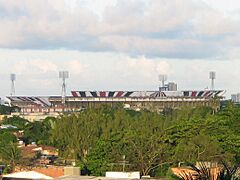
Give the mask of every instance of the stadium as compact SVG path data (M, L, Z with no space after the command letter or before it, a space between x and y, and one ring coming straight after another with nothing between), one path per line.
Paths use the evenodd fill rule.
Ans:
M10 78L11 82L11 95L6 98L9 106L19 107L21 109L19 113L23 115L34 114L43 114L47 115L52 114L57 114L65 112L77 112L87 108L92 108L107 105L114 106L118 104L122 104L124 108L132 109L137 111L143 109L159 112L167 108L176 109L184 107L190 107L205 106L212 107L216 112L220 107L220 101L224 98L225 90L214 90L214 81L216 77L216 72L209 72L209 78L211 81L211 90L187 90L181 91L177 90L177 84L173 82L164 83L167 79L167 75L161 74L158 76L160 84L158 90L152 91L126 91L122 90L114 91L91 91L75 90L71 91L71 95L66 95L66 81L69 77L69 71L59 71L59 77L62 82L62 89L61 96L15 96L15 90L14 83L16 78L15 74L11 74Z
M50 113L75 112L87 108L97 107L104 104L107 104L112 106L119 103L123 104L125 108L128 108L136 110L145 109L157 111L161 111L165 108L171 108L175 109L177 108L186 107L207 106L212 107L217 110L220 106L220 100L224 98L224 90L206 90L202 91L71 91L71 96L8 96L7 98L9 106L16 106L21 108L21 113L25 114L30 113Z

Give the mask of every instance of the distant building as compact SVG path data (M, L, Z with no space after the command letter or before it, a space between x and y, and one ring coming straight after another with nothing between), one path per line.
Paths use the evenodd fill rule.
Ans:
M164 86L160 86L159 89L159 91L177 91L177 84L173 82L169 82L168 84L164 84Z
M240 103L240 93L236 93L238 94L232 94L231 97L232 102L236 103Z
M168 91L177 91L177 84L173 82L169 82L168 85Z

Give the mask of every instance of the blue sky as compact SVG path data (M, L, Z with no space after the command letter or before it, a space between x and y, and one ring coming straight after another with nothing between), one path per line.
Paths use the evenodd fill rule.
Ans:
M61 93L58 70L67 70L71 73L67 83L68 92L75 90L157 90L158 83L157 74L167 73L169 81L177 82L180 90L203 89L210 86L210 82L208 78L209 71L216 71L217 75L215 88L227 90L227 96L240 91L239 87L240 73L239 69L240 65L239 57L240 47L240 3L236 0L181 0L69 0L23 0L19 1L13 0L0 0L0 75L1 79L0 96L10 95L10 73L14 72L17 76L16 95L56 95Z

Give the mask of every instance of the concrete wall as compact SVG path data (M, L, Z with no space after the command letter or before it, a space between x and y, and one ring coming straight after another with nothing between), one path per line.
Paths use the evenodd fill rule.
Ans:
M78 167L64 167L64 174L65 176L69 175L80 176L80 168Z
M130 179L140 179L140 172L106 172L106 177L109 178L113 178L120 179L124 178L125 180L125 178Z

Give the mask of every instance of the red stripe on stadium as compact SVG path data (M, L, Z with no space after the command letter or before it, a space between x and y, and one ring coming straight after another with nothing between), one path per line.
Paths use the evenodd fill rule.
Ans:
M197 92L195 91L193 91L191 95L192 97L196 97Z
M207 91L203 96L205 97L209 95L210 93L210 91Z
M76 91L72 91L73 98L74 97L79 97Z
M124 92L123 91L119 91L116 95L116 97L122 97L122 96Z
M100 97L106 97L106 92L102 91L100 93Z

